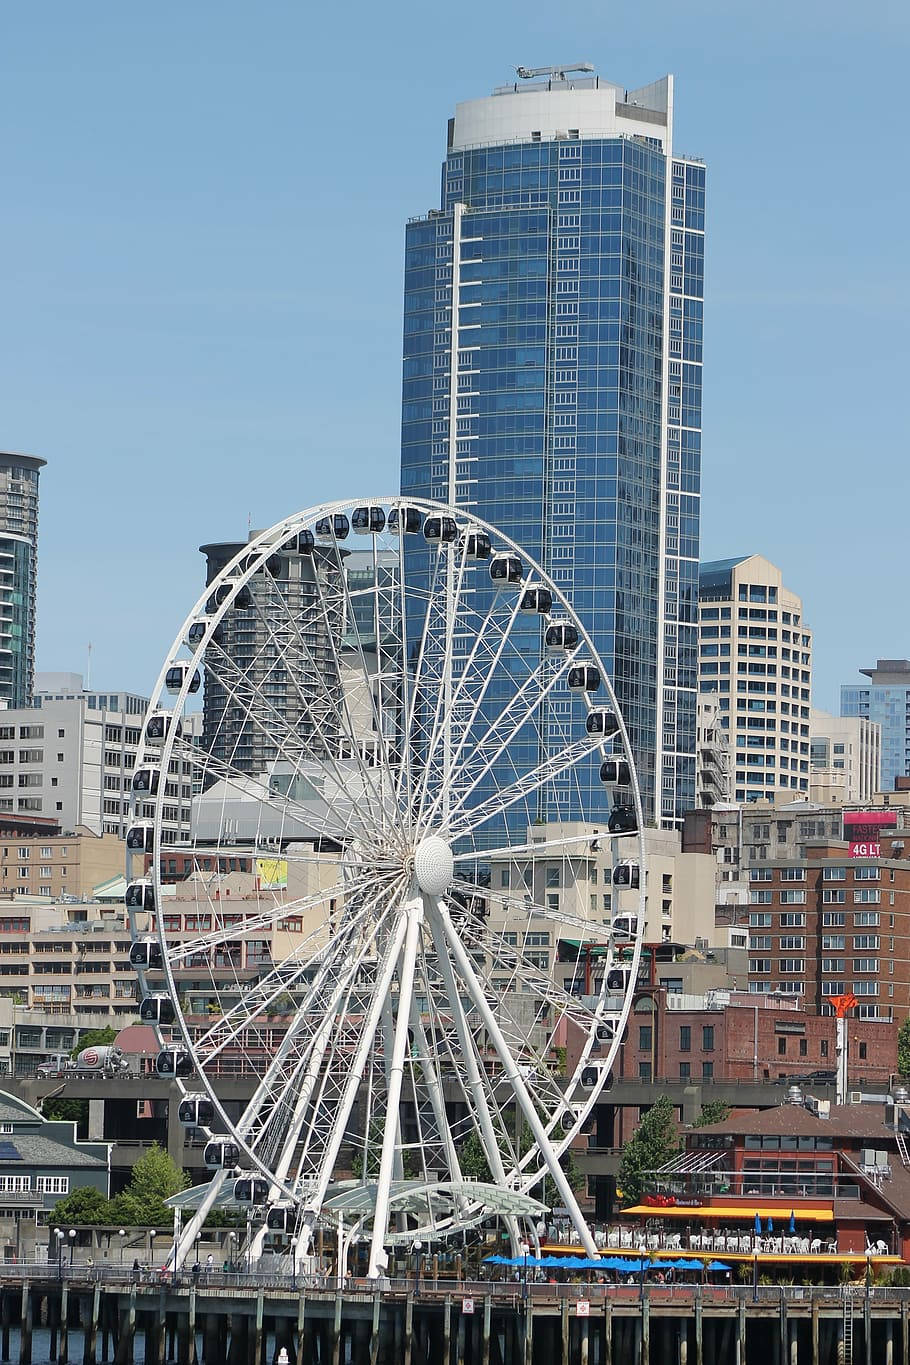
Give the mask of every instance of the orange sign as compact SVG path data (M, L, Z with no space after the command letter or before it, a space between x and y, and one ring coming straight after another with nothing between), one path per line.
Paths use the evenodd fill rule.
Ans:
M831 1003L834 1007L837 1018L844 1018L851 1009L857 1007L858 1003L857 997L851 992L845 994L831 997Z

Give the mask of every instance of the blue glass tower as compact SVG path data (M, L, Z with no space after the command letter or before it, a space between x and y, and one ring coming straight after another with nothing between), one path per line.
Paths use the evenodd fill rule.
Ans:
M841 715L845 717L864 717L881 725L881 791L894 791L895 778L910 776L910 659L879 659L876 667L858 670L871 680L867 685L846 684L841 687Z
M554 71L461 105L449 125L440 208L407 225L406 240L401 493L455 502L500 528L537 558L585 622L612 678L630 731L647 818L672 825L694 801L705 167L672 153L672 77L632 92L598 77ZM578 818L570 807L543 815Z

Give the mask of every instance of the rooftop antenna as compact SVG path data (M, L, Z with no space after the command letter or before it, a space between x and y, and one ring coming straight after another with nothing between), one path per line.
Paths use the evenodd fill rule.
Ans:
M536 68L530 68L519 66L515 68L519 79L526 80L544 76L552 79L565 80L567 72L593 73L595 69L593 64L586 62L569 64Z
M90 690L91 682L92 643L88 641L87 652L87 661L85 687L86 692Z

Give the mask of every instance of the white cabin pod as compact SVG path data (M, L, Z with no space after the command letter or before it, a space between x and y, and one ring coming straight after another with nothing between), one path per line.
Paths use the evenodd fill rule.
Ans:
M549 613L552 608L552 595L549 589L539 586L533 586L526 589L522 595L519 609L523 612L545 615Z
M611 811L608 822L608 831L612 834L628 834L637 832L637 820L634 808L627 805L615 806Z
M240 1149L236 1143L228 1139L216 1138L206 1143L203 1156L205 1166L211 1170L231 1169L237 1165L240 1159Z
M349 536L350 524L347 516L342 513L336 513L331 516L321 518L317 521L314 529L316 540L328 543L339 540L344 540Z
M194 621L189 627L187 633L187 643L189 647L194 649L204 642L208 644L222 644L223 634L220 624L212 626L208 621Z
M521 583L523 575L523 568L521 560L516 555L502 554L494 557L491 562L489 570L491 582L498 585Z
M190 1054L184 1049L174 1048L163 1050L157 1054L155 1066L156 1073L163 1076L180 1077L187 1077L193 1074L194 1066Z
M385 527L386 519L384 510L378 506L361 506L354 509L351 519L351 526L355 533L362 534L381 533Z
M469 531L465 537L464 548L466 560L478 562L489 559L491 552L491 544L489 535L483 531Z
M153 882L147 878L141 878L128 884L124 896L124 903L127 909L137 909L151 912L155 911L155 895Z
M192 666L186 662L177 662L168 668L165 675L165 688L172 694L177 694L182 690L185 680L189 674ZM201 676L198 669L193 671L188 684L187 691L192 694L198 692L201 684Z
M163 958L160 945L157 939L147 937L130 944L129 959L131 965L138 968L155 970L163 968Z
M166 1026L172 1024L175 1019L175 1012L172 1000L166 993L156 993L146 997L141 1001L139 1014L142 1021Z
M631 774L629 765L625 760L612 758L602 761L600 768L600 781L606 785L629 785L631 781Z
M425 540L429 543L453 543L457 537L457 527L454 519L446 516L428 516L424 523L423 532Z
M278 1204L270 1207L267 1214L266 1221L267 1229L271 1232L286 1234L291 1234L295 1231L297 1217L295 1207L285 1204Z
M141 821L129 826L126 837L126 847L128 852L134 854L152 854L154 847L154 827L150 821Z
M233 1196L235 1201L243 1206L254 1207L264 1204L268 1196L269 1186L267 1181L256 1177L244 1176L235 1180L233 1187Z
M314 552L316 543L314 533L308 529L303 529L297 534L296 551L299 555L308 556L312 556Z
M392 508L389 512L387 522L387 528L390 533L395 534L405 533L412 534L419 532L421 525L421 515L418 509L410 507Z
M211 1123L215 1116L214 1104L207 1095L195 1093L185 1095L180 1101L178 1108L178 1121L183 1125L189 1127L204 1127Z
M625 887L636 889L640 888L640 871L638 863L633 860L624 860L613 867L612 873L612 882L614 886Z
M613 738L619 731L619 720L615 712L610 708L595 708L588 713L585 723L586 732L590 735L605 739Z
M575 648L579 641L579 634L577 628L571 622L555 622L548 626L545 635L545 644L547 649L567 651Z
M601 682L599 670L591 664L574 665L568 670L567 681L568 690L590 692L595 692L599 689Z
M159 768L148 765L142 765L134 770L131 785L133 792L153 795L157 794L159 786Z
M145 737L148 742L163 742L173 728L174 738L180 738L182 734L182 721L171 712L163 710L156 710L149 715L146 724Z

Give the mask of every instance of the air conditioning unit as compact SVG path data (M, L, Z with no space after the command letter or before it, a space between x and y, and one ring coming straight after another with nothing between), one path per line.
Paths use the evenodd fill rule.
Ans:
M861 1104L863 1100L862 1092L858 1091L850 1091L848 1094L848 1104Z

